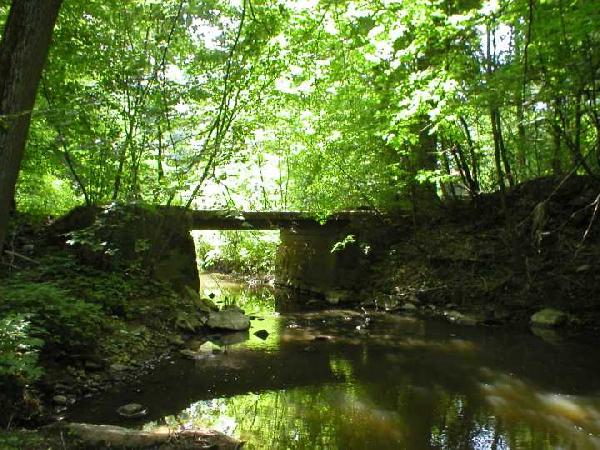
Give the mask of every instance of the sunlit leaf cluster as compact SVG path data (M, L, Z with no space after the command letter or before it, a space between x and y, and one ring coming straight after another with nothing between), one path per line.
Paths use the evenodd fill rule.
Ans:
M570 173L598 175L600 154L600 114L597 99L600 73L600 11L593 0L490 0L266 1L130 0L126 2L68 1L63 7L41 85L18 192L18 203L25 209L58 212L78 203L101 204L116 200L185 205L201 208L328 211L357 208L391 209L426 204L437 197L472 196L542 176ZM1 19L8 9L0 8Z

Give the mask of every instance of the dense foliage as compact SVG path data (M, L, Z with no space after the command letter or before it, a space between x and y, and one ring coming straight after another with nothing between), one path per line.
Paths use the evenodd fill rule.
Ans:
M388 209L416 202L426 204L435 196L472 195L511 186L534 177L575 173L599 174L600 120L597 97L600 72L600 12L594 0L544 0L294 1L207 1L190 0L107 2L93 0L64 2L40 89L17 196L20 209L56 214L79 203L98 204L116 200L141 200L153 203L235 208L327 211L362 206Z
M3 413L3 417L0 421L1 426L9 425L15 412L11 415L6 413L12 409L20 414L27 415L31 409L27 396L27 389L30 384L38 379L42 373L42 369L38 365L38 351L43 344L42 340L32 335L31 324L27 315L16 313L0 314L0 409Z
M275 266L279 241L279 231L244 231L232 230L230 231L214 231L194 232L195 245L200 269L206 271L233 272L238 274L254 276L259 275L274 276Z
M30 337L30 323L26 315L18 314L9 314L0 319L0 348L3 356L0 362L0 376L4 383L8 379L18 383L25 384L38 378L40 374L40 369L36 366L38 356L37 352L43 343L39 338Z

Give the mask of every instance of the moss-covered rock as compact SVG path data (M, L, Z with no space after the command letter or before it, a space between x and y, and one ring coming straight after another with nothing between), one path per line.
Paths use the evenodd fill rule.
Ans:
M532 315L531 320L531 324L533 327L552 328L556 328L565 325L568 319L568 315L562 311L556 309L550 308L545 308Z
M250 328L250 318L239 311L231 309L227 309L216 312L210 312L207 323L206 325L210 328L222 330L239 331L243 331Z

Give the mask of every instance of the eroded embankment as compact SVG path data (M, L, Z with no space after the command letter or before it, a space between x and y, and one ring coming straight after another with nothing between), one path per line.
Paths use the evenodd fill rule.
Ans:
M367 291L362 293L363 304L412 309L435 314L446 314L450 319L491 323L527 323L535 312L545 308L553 308L567 314L557 317L555 325L564 325L572 329L600 327L600 306L597 295L600 284L597 262L600 255L600 227L597 216L600 188L596 181L582 177L572 177L565 180L543 179L522 184L507 194L505 210L499 194L485 195L474 201L462 201L442 205L436 212L416 218L414 222L404 219L393 224L395 239L371 272Z

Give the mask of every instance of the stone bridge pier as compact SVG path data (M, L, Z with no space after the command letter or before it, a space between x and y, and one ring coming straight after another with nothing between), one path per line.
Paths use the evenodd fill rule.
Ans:
M282 229L280 233L280 246L278 250L276 265L276 281L278 285L310 294L315 294L326 297L337 291L355 290L360 287L361 279L365 272L368 258L365 254L368 250L355 242L350 242L345 245L340 245L349 235L356 236L356 231L347 227L333 226Z

